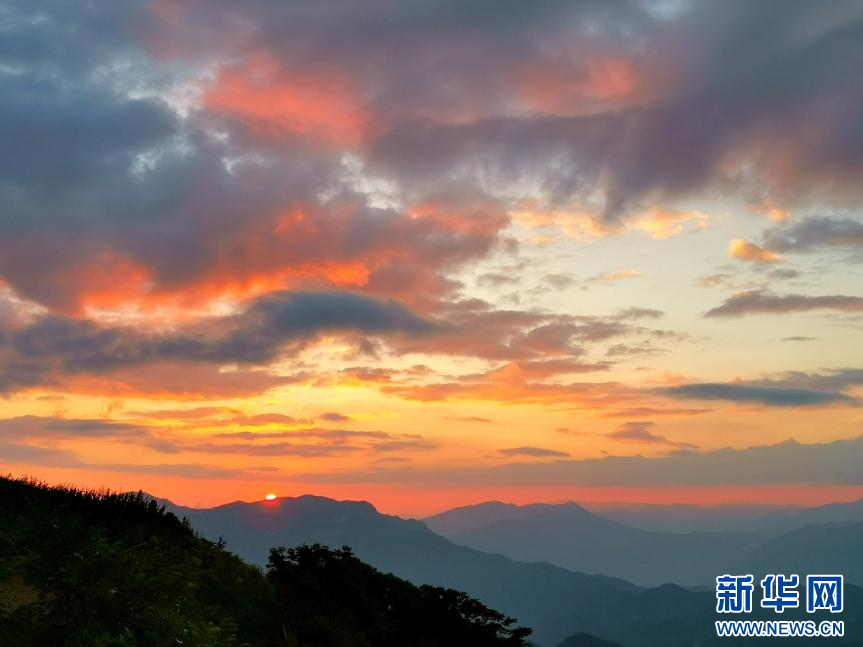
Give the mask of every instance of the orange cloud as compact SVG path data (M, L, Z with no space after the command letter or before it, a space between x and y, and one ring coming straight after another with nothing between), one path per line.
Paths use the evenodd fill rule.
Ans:
M770 263L778 261L782 257L768 249L746 241L741 239L734 239L729 245L728 252L729 256L736 259L759 263Z
M60 378L47 389L43 387L37 390L57 390L68 393L107 397L144 397L149 399L192 400L244 397L258 395L278 386L294 382L296 378L278 376L262 371L248 370L222 371L217 366L200 363L174 362L140 366L113 372L108 377L93 375L78 375L66 378Z
M251 130L266 138L285 133L324 140L339 146L356 146L362 139L370 119L363 106L358 91L349 77L336 69L323 69L298 71L285 68L277 59L264 52L258 52L249 56L240 64L221 68L214 83L206 89L203 99L204 106L213 112L229 114L245 121Z
M690 229L698 230L706 228L709 215L696 211L680 211L669 209L656 209L651 210L645 215L635 220L632 226L654 239L663 240L677 235L684 232L688 225Z
M148 318L170 324L197 316L214 314L212 308L279 290L342 288L395 297L415 305L451 292L457 285L444 275L460 265L488 253L510 220L496 204L466 199L429 199L407 207L403 212L371 209L355 199L325 205L295 204L271 213L255 213L233 225L229 237L204 227L196 234L195 245L184 254L170 248L155 254L107 250L95 256L60 246L54 263L29 272L17 284L22 296L37 295L59 312L140 323ZM52 249L59 243L47 234L18 246L22 260L14 252L5 258L9 264L29 267L42 249ZM202 208L191 198L183 208L189 212Z

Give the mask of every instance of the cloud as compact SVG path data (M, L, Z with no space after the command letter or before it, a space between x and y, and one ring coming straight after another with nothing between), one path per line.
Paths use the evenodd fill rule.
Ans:
M416 353L440 354L479 357L492 360L520 361L550 359L571 359L585 353L582 344L602 341L636 332L636 327L615 317L585 316L558 314L548 312L494 308L488 303L475 298L439 304L434 321L440 328L433 334L400 338L392 344L399 354Z
M10 460L42 462L47 456L52 465L72 467L82 464L75 453L66 450L40 455L41 443L72 442L82 452L90 440L123 444L169 454L196 454L258 456L290 456L308 458L348 455L358 453L391 453L406 451L436 449L438 444L415 434L393 434L380 431L355 431L339 429L307 428L258 431L231 431L189 435L172 428L169 432L158 428L112 420L71 419L31 416L0 419L0 448L10 446ZM276 413L253 416L250 426L263 422L289 424ZM209 420L202 423L204 427L219 426L220 421ZM228 424L246 425L242 418L236 418Z
M520 281L519 277L507 274L497 273L484 273L477 277L477 285L481 287L501 288L510 285L517 285Z
M608 434L607 437L618 441L630 443L665 445L680 448L694 448L695 444L671 441L660 435L653 433L650 429L655 427L655 423L648 421L633 421L625 423L617 430Z
M832 205L854 204L861 195L855 172L863 159L855 126L862 98L855 80L860 55L860 7L841 1L824 14L803 2L690 4L662 17L642 3L490 3L469 11L452 0L429 3L374 0L361 11L340 0L326 0L311 9L263 0L172 3L160 0L152 3L115 2L109 11L70 11L60 2L11 4L0 91L4 97L0 132L9 152L0 163L0 198L7 207L0 219L0 274L16 293L59 312L198 310L222 299L246 300L277 290L343 289L417 301L454 293L451 270L484 257L506 241L507 214L526 200L559 213L581 209L608 230L627 219L659 239L703 220L697 212L668 208L676 199L728 188L779 208L816 198ZM769 29L769 43L743 36Z
M101 440L134 445L148 448L161 453L176 453L177 447L173 442L154 433L146 427L139 425L107 420L91 419L73 419L30 416L0 419L0 442L16 444L17 448L15 455L21 457L27 446L38 452L38 447L31 445L31 441L54 442L62 440L71 441Z
M663 317L665 313L661 310L636 307L632 307L621 311L617 314L618 318L626 320L659 319Z
M549 289L561 291L573 286L578 282L574 275L561 273L551 273L543 276L542 283L547 285Z
M537 458L559 458L568 457L569 453L544 448L525 446L520 447L509 448L497 450L500 455L511 457L516 456L525 456Z
M801 371L791 371L779 374L775 379L763 380L763 384L773 386L778 385L823 390L843 391L853 387L863 385L863 369L857 368L842 368L816 373L808 373Z
M795 222L778 226L767 231L764 237L765 243L769 248L784 252L812 252L822 249L863 247L863 222L849 217L812 216Z
M153 420L194 420L215 418L224 415L233 416L238 415L240 410L226 407L206 406L204 407L195 407L184 409L166 409L146 411L132 411L126 412L126 415L140 418L145 418Z
M216 433L209 436L213 439L231 442L207 443L187 443L184 449L195 452L258 455L287 455L311 457L346 454L359 452L388 453L409 450L434 450L440 445L417 434L396 434L379 431L359 431L339 429L309 428L304 429L273 431L249 431Z
M610 357L619 357L645 355L652 355L668 351L654 347L649 345L638 345L616 344L609 347L606 351L606 355Z
M644 407L632 407L610 411L603 414L603 417L610 418L640 417L651 416L675 416L679 415L684 416L699 415L713 411L712 409L696 408L666 408Z
M840 295L809 296L797 294L777 295L764 290L753 290L738 293L727 299L723 304L708 311L705 316L717 318L745 316L755 314L781 314L797 312L807 312L817 310L834 310L844 312L854 312L863 311L863 297Z
M621 270L596 274L584 280L584 285L588 286L596 284L613 283L642 276L642 272L635 270Z
M351 418L349 416L336 412L326 412L319 415L318 418L330 422L350 422Z
M194 370L194 364L265 364L273 360L290 343L303 345L323 333L346 333L423 335L435 330L434 325L411 312L406 306L393 300L385 301L347 292L305 293L278 292L269 294L254 301L238 314L189 325L171 333L143 333L130 328L101 326L89 321L49 315L9 332L0 341L0 391L61 381L65 377L84 375L103 375L127 369L179 362L189 363L187 370ZM268 381L272 387L288 380L262 373L257 375L259 386ZM138 383L147 380L147 373L139 372L128 377ZM186 388L196 388L195 382Z
M638 391L616 382L562 382L558 380L547 382L523 373L517 365L510 365L501 369L478 374L466 375L446 381L419 384L387 383L378 386L383 393L414 401L427 402L474 400L493 402L535 404L565 404L593 409L617 406L639 397Z
M634 487L735 486L797 483L803 485L820 484L863 485L863 474L859 468L863 457L863 436L852 439L804 445L792 440L776 444L737 449L730 448L708 451L678 450L660 457L626 456L516 463L492 467L417 469L382 469L336 473L304 473L291 476L298 481L324 483L396 483L417 486L537 486Z
M20 417L0 419L0 434L3 438L23 440L32 439L57 439L61 438L72 439L100 438L109 439L135 439L146 438L150 436L150 431L145 427L138 425L99 419L73 419L42 417L29 415Z
M835 404L853 404L857 400L840 392L787 387L765 386L757 384L735 383L695 383L665 388L660 391L664 394L677 399L698 400L717 400L744 403L755 403L772 407L814 407Z
M27 384L15 383L13 378L13 390L34 387L84 395L121 398L142 397L157 399L167 398L175 400L203 400L250 397L261 394L277 387L304 381L308 377L302 374L286 375L277 375L265 370L251 369L224 369L217 364L200 362L159 361L142 365L133 365L123 368L91 372L65 372L62 365L53 367L49 372L42 371Z
M191 47L193 41L162 24L161 3L116 2L109 11L70 11L53 1L37 9L20 2L9 8L8 37L16 45L2 52L0 134L12 153L0 159L0 198L17 215L0 218L0 276L20 295L59 312L81 315L95 309L151 311L163 306L184 311L204 309L218 299L249 299L274 290L302 287L351 289L404 298L448 292L453 287L443 275L460 264L483 256L497 244L508 219L503 210L477 190L423 197L415 202L383 205L356 186L367 181L362 171L331 144L348 128L337 110L350 110L347 96L355 80L326 75L332 82L321 88L322 75L292 73L300 66L266 52L263 42L245 55ZM204 33L215 24L201 16L195 33ZM272 114L255 114L254 107L268 106ZM210 74L215 74L211 87L200 87ZM252 14L264 9L248 5ZM219 38L227 46L231 34Z
M632 227L642 231L653 239L662 240L678 235L683 232L688 225L690 230L700 230L706 228L709 218L706 214L695 211L678 211L654 208L645 215L637 218L632 222Z
M491 419L483 417L477 416L444 416L444 419L448 420L466 422L470 422L487 424L493 422Z
M803 275L800 271L789 268L778 268L768 271L768 278L779 281L780 280L786 280L798 278Z
M774 252L768 249L740 239L735 239L729 244L728 253L732 258L758 263L772 263L780 260L780 256Z

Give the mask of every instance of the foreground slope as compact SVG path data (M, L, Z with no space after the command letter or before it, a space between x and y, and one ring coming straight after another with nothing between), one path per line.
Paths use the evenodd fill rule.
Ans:
M262 572L246 564L213 543L202 540L174 515L165 514L155 502L133 494L113 495L43 487L23 481L0 479L0 645L163 645L175 640L197 645L233 645L241 634L249 644L270 645L276 629L276 600Z
M529 631L512 627L513 620L486 607L463 593L438 587L418 587L363 563L346 548L334 550L318 545L269 550L267 574L195 534L188 525L142 494L118 495L39 486L30 482L0 478L0 645L65 645L87 647L193 645L197 647L265 646L304 647L438 647L454 645L485 647L521 647Z

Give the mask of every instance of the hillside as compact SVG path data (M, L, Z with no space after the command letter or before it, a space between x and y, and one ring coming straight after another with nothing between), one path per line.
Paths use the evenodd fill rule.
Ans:
M527 630L513 628L514 621L486 607L462 593L437 587L419 587L378 571L354 557L349 549L331 550L318 545L271 551L266 574L225 550L223 544L210 542L196 535L187 524L144 495L104 493L45 487L31 482L0 478L0 645L132 646L193 645L200 647L261 646L320 647L430 647L459 644L484 646L523 645Z

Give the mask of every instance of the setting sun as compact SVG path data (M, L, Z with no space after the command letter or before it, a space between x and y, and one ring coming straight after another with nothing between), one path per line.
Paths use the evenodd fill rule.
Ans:
M277 497L277 495L273 493L269 493L265 496L265 500L270 501L275 500Z

